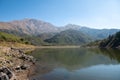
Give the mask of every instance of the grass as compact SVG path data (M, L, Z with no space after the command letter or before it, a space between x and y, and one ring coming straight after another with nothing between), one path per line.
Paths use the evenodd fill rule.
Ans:
M0 32L0 42L14 42L26 44L30 44L30 42L26 40L23 39L23 38L10 34L2 32Z
M0 46L12 47L19 48L25 48L30 47L28 48L32 47L30 48L34 47L30 44L30 42L20 37L10 34L4 32L0 32Z

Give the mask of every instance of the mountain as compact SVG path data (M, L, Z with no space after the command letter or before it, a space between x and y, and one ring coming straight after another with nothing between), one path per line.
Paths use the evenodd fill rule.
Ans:
M41 38L43 40L49 39L56 35L58 33L43 33L37 36L37 37Z
M79 30L84 33L84 34L89 35L94 38L97 39L102 39L107 37L112 34L116 33L118 30L119 29L94 29L86 27L73 24L69 24L61 27L54 26L53 24L43 21L35 19L25 19L21 20L17 20L9 22L0 22L0 31L6 32L9 33L23 35L21 34L26 35L24 34L31 35L36 35L34 36L39 35L46 33L45 34L53 33L51 34L55 33L59 33L59 32L71 29L75 30Z
M76 30L80 28L80 26L79 25L69 24L65 26L59 27L55 26L52 24L44 21L33 19L24 19L22 20L17 20L9 22L0 22L0 31L1 31L14 34L23 35L27 34L28 35L36 35L34 36L39 35L48 34L51 33L49 34L58 33L60 32L63 31L70 29L72 29Z
M57 45L55 44L64 45L79 45L87 43L93 40L87 35L77 30L73 30L71 29L69 30L63 31L57 34L51 38L49 39L43 40L46 42L51 43Z
M101 41L101 43L99 45L100 48L120 48L120 31L116 33L117 34L112 35L105 39Z
M82 28L84 26L81 26L73 24L68 24L64 26L62 26L58 29L61 31L70 30L68 29L78 30Z
M86 42L90 42L88 40L92 39L93 40L98 40L107 38L108 36L113 34L119 31L119 29L94 29L86 27L73 24L69 24L64 26L58 27L50 23L44 21L33 19L25 19L21 20L16 20L9 22L0 22L0 31L3 32L4 32L18 36L19 36L26 40L26 39L31 42L35 45L41 45L48 44L45 42L54 43L54 41L57 41L56 44L58 43L63 44L67 43L70 44L70 43L73 44L73 43L75 44L79 43L77 44L83 44L81 43L80 42L80 41L84 43ZM85 36L86 37L81 37L81 36ZM63 38L62 40L59 38ZM73 39L71 38L75 38L75 40ZM57 39L57 40L54 39L58 38ZM84 40L86 41L81 41ZM88 39L89 37L90 39ZM86 38L87 40L85 40ZM77 37L79 38L76 38ZM78 40L79 39L81 40Z
M110 35L114 34L120 30L118 29L94 29L86 27L81 27L79 30L84 33L90 36L95 40L101 40L108 37Z
M22 19L24 20L19 20L18 22L18 20L10 22L0 22L0 30L2 31L17 32L22 34L33 35L37 35L43 33L58 32L58 28L51 24L50 23L39 20L33 19Z

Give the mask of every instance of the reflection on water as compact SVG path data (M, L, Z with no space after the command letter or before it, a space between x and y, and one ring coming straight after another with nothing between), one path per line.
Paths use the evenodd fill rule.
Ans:
M96 49L92 49L76 48L78 49L72 48L74 49L38 49L36 50L32 53L30 54L37 58L38 61L37 64L36 74L31 78L31 80L35 79L36 80L120 80L120 75L119 77L120 71L120 64L119 66L120 58L120 51L118 50L114 50Z

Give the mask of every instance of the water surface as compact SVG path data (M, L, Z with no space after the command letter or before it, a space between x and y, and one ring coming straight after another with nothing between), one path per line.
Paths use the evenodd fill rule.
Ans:
M109 50L101 49L103 50L98 49L94 49L76 48L69 48L63 49L57 48L59 49L37 49L31 53L37 60L37 66L36 73L32 76L31 80L120 80L120 64L119 66L120 60L120 50Z

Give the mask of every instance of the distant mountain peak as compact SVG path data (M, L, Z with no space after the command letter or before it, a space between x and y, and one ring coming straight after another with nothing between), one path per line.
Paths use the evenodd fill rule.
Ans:
M20 21L24 21L35 22L39 22L48 23L50 22L47 22L40 20L32 18L25 18L22 20Z
M68 24L64 26L68 27L82 27L82 26L74 24Z
M50 23L40 20L34 19L27 18L20 20L16 20L9 22L4 22L3 24L3 21L0 25L0 29L10 30L15 31L26 34L33 35L37 35L42 33L57 32L58 32L58 31L57 27L53 25Z
M64 28L63 26L61 30L63 31L65 30L72 29L74 30L78 30L83 27L78 25L72 24L68 24L64 26Z

